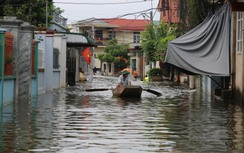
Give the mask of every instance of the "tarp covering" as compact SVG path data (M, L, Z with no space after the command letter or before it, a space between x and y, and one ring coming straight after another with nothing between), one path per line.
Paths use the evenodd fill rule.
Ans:
M211 16L207 18L200 24L196 27L182 36L168 43L168 49L166 55L165 62L172 64L175 66L190 72L194 74L206 75L215 76L230 76L230 63L229 59L230 57L229 53L230 47L230 21L231 17L230 10L230 4L226 3L218 12Z

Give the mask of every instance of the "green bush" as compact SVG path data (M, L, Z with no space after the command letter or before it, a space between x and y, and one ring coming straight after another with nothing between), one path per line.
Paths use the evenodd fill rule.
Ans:
M159 68L154 68L150 70L149 71L149 76L162 76L163 74L162 70Z

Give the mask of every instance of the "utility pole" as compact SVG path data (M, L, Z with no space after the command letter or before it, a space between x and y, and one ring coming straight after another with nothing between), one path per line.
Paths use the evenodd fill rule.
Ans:
M46 28L48 28L48 1L46 0Z
M143 67L143 76L142 74L143 78L145 78L146 72L145 65L146 67L146 62L147 58L145 52L143 52L143 65L142 63ZM150 18L150 23L153 24L153 10L152 12L153 8L153 0L151 0L151 5ZM152 66L151 67L151 63L149 64L150 66L150 70Z
M153 6L153 1L151 0L151 5L150 18L151 23L153 24L153 10L152 12Z

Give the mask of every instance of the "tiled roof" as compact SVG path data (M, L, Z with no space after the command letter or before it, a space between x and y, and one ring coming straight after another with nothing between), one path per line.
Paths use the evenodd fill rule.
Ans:
M108 23L109 24L118 26L119 27L114 29L121 30L126 30L143 31L145 29L148 24L150 24L150 20L136 19L130 19L118 18L114 18L108 19L102 18L104 19L100 19Z

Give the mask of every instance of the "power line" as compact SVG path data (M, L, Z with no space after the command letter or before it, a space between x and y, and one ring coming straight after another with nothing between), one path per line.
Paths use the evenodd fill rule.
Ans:
M71 4L80 5L119 5L124 4L139 3L144 3L150 1L152 2L154 0L139 0L141 1L126 2L121 2L107 3L89 3L75 2L54 2L52 3L66 4L70 4L73 5Z

